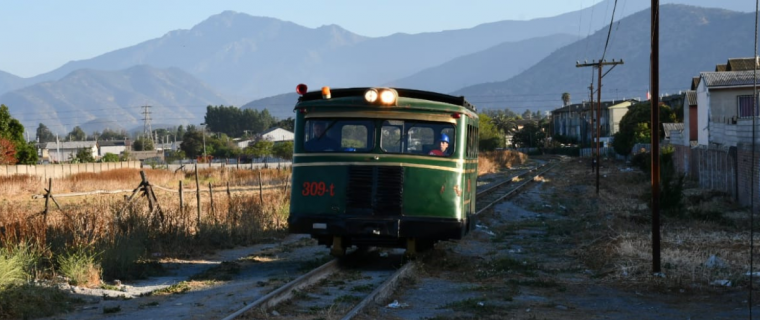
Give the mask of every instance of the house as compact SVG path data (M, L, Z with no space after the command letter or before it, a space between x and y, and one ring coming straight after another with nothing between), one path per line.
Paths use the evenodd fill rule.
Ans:
M63 162L68 161L76 156L77 152L81 149L86 149L91 153L93 158L98 158L98 149L96 141L69 141L65 142L48 142L43 149L46 149L49 156L47 160L51 162ZM45 151L41 152L44 156Z
M696 90L689 90L684 93L685 98L685 102L683 110L684 114L684 118L683 145L687 146L691 144L696 144L698 139L698 118L697 97Z
M244 140L239 140L235 141L235 143L238 147L242 149L248 147L250 143L254 142L256 140L250 139L246 139Z
M754 71L701 72L700 76L701 80L696 91L697 101L697 129L697 144L702 145L736 146L738 142L746 142L751 143L751 135L744 134L748 129L751 133L753 114L753 87L755 79ZM731 60L730 58L728 69L732 68ZM744 65L735 62L737 68Z
M671 136L675 134L679 134L678 137L682 137L680 135L684 130L684 123L662 123L665 139L670 141L671 140Z
M262 138L266 140L276 142L274 143L289 141L294 141L294 133L290 131L277 127L273 127L261 133Z
M609 116L606 125L610 130L608 136L612 136L618 132L620 128L620 123L623 117L628 111L629 107L633 105L635 101L633 100L626 100L628 101L623 101L608 107L608 112Z
M591 105L587 102L583 102L579 104L572 104L552 111L552 120L555 134L575 139L582 144L592 142L592 134L596 137L596 130L595 121L598 103ZM609 137L619 130L619 122L628 110L628 107L639 100L631 99L629 100L622 100L602 101L601 106L600 128L601 137Z
M112 140L110 141L98 141L98 155L101 157L105 156L105 154L109 153L117 155L121 155L125 151L130 150L131 146L131 140Z

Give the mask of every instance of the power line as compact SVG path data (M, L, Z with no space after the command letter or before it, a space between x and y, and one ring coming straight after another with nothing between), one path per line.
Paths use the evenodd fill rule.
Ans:
M614 18L617 5L617 0L615 0L610 24L608 29L608 33L602 57L601 61L602 60L603 61L605 57L609 42L613 24L614 24Z

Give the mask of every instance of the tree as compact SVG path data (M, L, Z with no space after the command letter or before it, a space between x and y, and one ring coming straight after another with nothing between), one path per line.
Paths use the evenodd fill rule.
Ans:
M13 165L17 163L15 146L12 141L4 138L0 138L0 165Z
M618 154L624 155L628 155L633 147L637 143L649 143L651 140L650 134L651 122L651 102L642 102L634 105L630 106L628 111L620 121L619 130L614 136L613 147ZM676 116L669 106L665 105L659 105L661 123L672 122L676 120ZM660 123L660 139L664 138L664 131Z
M291 160L293 156L294 146L292 141L288 141L276 144L275 144L272 150L273 155L279 158L287 160Z
M571 100L571 96L570 93L566 92L562 93L562 98L561 98L563 102L563 106L565 106L569 105Z
M180 139L182 139L183 138L186 131L183 125L179 125L177 128L176 133L175 133L177 138Z
M95 162L95 160L90 149L82 148L83 149L78 149L75 155L71 156L71 159L72 163L86 163Z
M200 131L196 130L194 126L189 126L182 139L182 143L180 145L180 149L190 158L195 158L198 156L203 154L203 137Z
M533 123L526 123L522 129L516 132L513 136L512 143L517 146L522 147L535 147L543 145L543 142L545 138L545 134L537 124Z
M286 118L288 119L279 120L272 126L282 128L286 130L288 130L292 132L294 131L294 125L295 127L294 119L291 117Z
M155 150L155 148L152 140L146 137L141 137L133 142L132 147L133 151L146 151Z
M522 113L522 118L525 119L532 119L532 112L528 109L527 108L523 114Z
M128 135L126 131L125 130L115 131L107 128L103 130L103 132L98 135L97 139L103 141L121 140L125 140L126 139Z
M16 119L10 116L9 108L4 105L0 105L0 137L8 140L12 142L16 151L15 158L19 164L37 164L38 158L35 145L32 143L28 143L24 138L24 126Z
M101 159L100 161L103 162L119 162L120 160L119 156L115 154L111 153L106 153Z
M505 141L504 135L494 124L490 116L484 113L479 114L479 149L485 151L491 151L497 148L501 148L505 147Z
M250 153L255 157L262 158L272 154L272 151L274 143L267 140L261 139L256 142L251 146L249 148L251 149Z
M54 142L57 140L56 139L55 135L51 132L49 128L42 123L40 123L36 131L36 137L37 141L41 143L50 142Z
M68 135L69 139L72 141L85 141L87 137L86 133L78 126L75 126L72 130Z

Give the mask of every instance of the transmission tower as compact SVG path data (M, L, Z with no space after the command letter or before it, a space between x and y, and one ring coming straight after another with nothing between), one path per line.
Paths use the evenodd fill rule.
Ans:
M150 114L152 113L148 110L152 107L148 105L146 105L141 108L145 109L142 112L144 116L143 121L144 119L144 129L143 129L145 137L149 137L152 141L153 137L151 125L151 119ZM153 141L153 146L154 144L155 146L155 141Z

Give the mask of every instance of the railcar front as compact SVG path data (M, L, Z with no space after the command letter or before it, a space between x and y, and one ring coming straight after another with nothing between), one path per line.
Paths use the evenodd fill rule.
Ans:
M325 87L321 92L303 92L296 106L295 136L290 214L288 220L290 233L308 233L322 244L332 247L332 255L342 255L349 246L374 246L407 248L409 253L430 246L436 241L461 238L469 229L470 216L474 210L475 181L477 174L476 138L477 118L474 108L462 98L423 91L385 88L356 88L331 90Z

